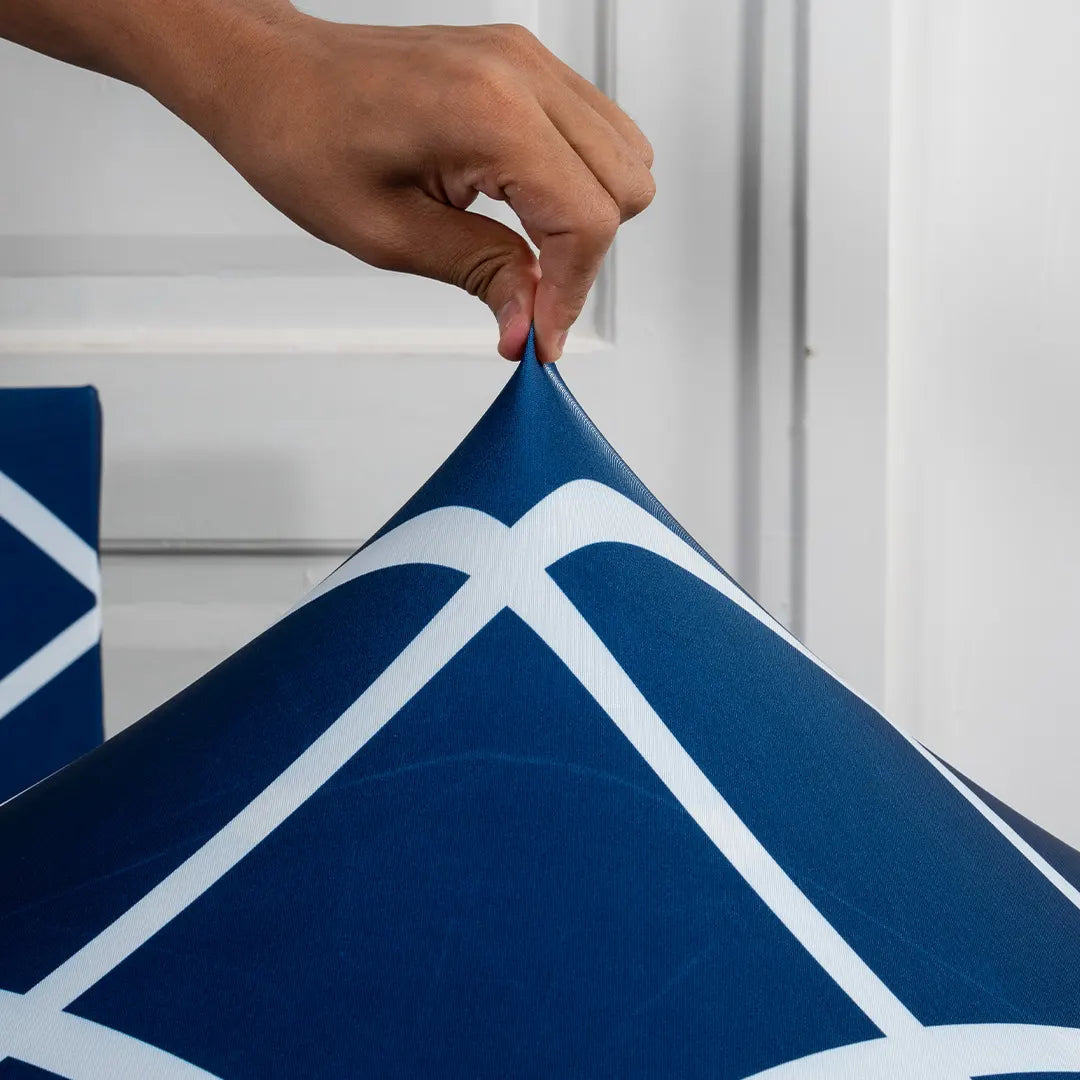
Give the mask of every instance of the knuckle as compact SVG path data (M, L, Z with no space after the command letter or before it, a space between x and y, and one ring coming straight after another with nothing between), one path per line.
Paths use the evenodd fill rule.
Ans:
M467 81L473 105L487 111L503 109L508 110L517 109L520 105L522 97L518 76L514 68L499 57L489 57L478 60L468 74Z
M493 35L493 43L498 50L517 59L521 59L533 56L539 49L540 43L533 33L526 28L518 24L497 24L491 28Z
M620 109L622 121L620 129L635 157L647 168L651 168L654 161L654 149L650 141L633 120L633 119Z
M623 220L627 220L644 211L652 202L656 191L655 182L651 174L646 170L642 170L644 175L635 178L620 202Z
M460 257L450 269L450 276L453 283L472 295L486 301L492 285L501 272L514 261L515 253L503 248L488 248L470 252Z
M610 199L597 201L583 216L578 231L580 235L589 247L604 250L609 246L621 222L621 214L616 204Z

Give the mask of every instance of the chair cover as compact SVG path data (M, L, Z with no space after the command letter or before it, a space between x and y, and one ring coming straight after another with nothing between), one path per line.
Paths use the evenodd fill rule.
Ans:
M100 468L100 415L95 391L90 387L57 389L0 389L0 803L100 743L102 734L98 544Z
M441 468L372 540L271 629L141 722L0 810L0 1056L0 1076L247 1078L389 1077L926 1078L1080 1076L1080 857L988 796L892 726L839 681L719 569L633 476L571 398L554 367L540 367L531 349L497 400Z

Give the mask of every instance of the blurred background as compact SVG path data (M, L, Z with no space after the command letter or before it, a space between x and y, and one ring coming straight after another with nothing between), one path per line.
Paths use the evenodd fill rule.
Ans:
M838 673L927 745L1044 826L1079 846L1080 656L1080 364L1080 67L1080 4L1065 0L687 0L660 5L626 0L308 0L309 11L352 22L520 22L622 104L655 144L658 197L649 212L623 230L560 366L573 391L632 467L708 550ZM380 525L445 457L509 376L486 308L442 285L373 271L307 236L263 202L188 128L136 89L0 44L0 386L95 384L104 406L104 654L107 733L119 731L264 628Z

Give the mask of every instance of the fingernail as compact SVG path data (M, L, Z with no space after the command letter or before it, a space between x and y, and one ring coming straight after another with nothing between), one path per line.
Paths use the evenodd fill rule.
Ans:
M521 310L521 306L520 301L516 298L512 298L504 303L497 313L496 317L501 337L507 332L515 317Z
M568 334L568 331L563 331L556 340L554 359L557 360L561 358L564 349Z

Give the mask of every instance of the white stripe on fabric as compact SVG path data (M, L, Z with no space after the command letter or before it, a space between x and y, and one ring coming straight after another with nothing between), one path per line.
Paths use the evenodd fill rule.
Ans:
M0 680L0 721L99 642L101 632L100 593L100 571L97 552L38 500L0 470L0 516L64 570L94 595L95 606L71 624Z
M61 1011L199 897L301 805L455 655L504 606L516 610L579 677L722 852L818 962L890 1038L877 1042L917 1047L918 1022L804 896L731 809L662 722L575 608L545 572L546 567L580 546L607 541L627 543L655 552L710 584L783 637L794 648L816 660L759 607L682 540L625 497L589 480L570 483L540 502L510 528L477 511L455 506L433 510L407 521L358 553L311 593L301 606L354 578L387 566L424 563L456 568L470 578L365 693L252 802L176 870L26 995L41 1009Z
M718 591L770 629L866 705L874 708L746 593L662 523L616 491L592 480L579 480L568 483L549 495L513 526L529 549L543 551L539 558L547 567L572 551L600 542L621 542L649 550L685 570ZM883 716L953 788L1071 902L1080 910L1080 891L1073 886L1000 817L920 743ZM353 558L341 566L296 606L302 606L354 576L358 570ZM456 565L473 573L481 571L467 551L455 552ZM543 515L535 513L543 506L549 508Z
M567 515L589 519L596 495L608 490L589 482L576 482L582 513L578 513L564 488L540 502L510 529L479 511L458 507L440 508L413 518L365 548L313 592L306 603L347 581L386 566L425 563L457 568L471 578L355 704L233 820L142 899L27 993L38 1004L62 1010L213 885L320 787L502 607L508 606L540 622L539 634L547 639L539 611L553 600L581 618L544 570L584 538L572 524L567 530ZM696 820L708 822L707 833L736 855L740 873L762 852L768 861L749 884L763 888L764 898L805 947L823 952L818 961L846 990L850 987L886 1030L901 1030L915 1021L786 876L702 775L687 807ZM611 530L588 535L669 551L731 587L709 564L667 529L653 530L654 518L625 499L632 510L610 517ZM651 765L658 761L647 742L657 734L675 757L690 758L661 722L651 736L638 739ZM573 641L547 641L560 657L572 656Z
M161 1049L105 1026L71 1014L41 1008L23 996L0 989L0 1043L11 1057L70 1080L193 1080L218 1080L213 1075Z
M905 737L914 747L980 814L1070 901L1080 910L1080 891L1066 879L975 792L940 761L924 746L915 739L905 733Z
M920 1027L919 1022L802 892L748 828L670 731L585 619L549 577L548 595L531 595L528 609L513 608L557 654L607 713L655 773L743 879L803 947L879 1030L890 1035Z
M0 516L84 586L96 597L100 597L100 573L98 557L96 551L38 500L0 470Z
M42 1008L63 1009L107 974L212 886L315 793L336 772L450 660L497 611L483 590L466 583L368 688L316 741L239 813L185 861L91 941L27 992L27 996Z
M548 565L556 561L561 555L593 543L608 541L624 542L653 551L711 586L756 618L875 712L881 714L790 633L745 592L660 522L614 490L592 481L576 481L563 486L543 501L562 505L564 533L558 537L550 534L546 541L551 547ZM1059 873L990 807L918 741L883 716L950 785L1073 904L1080 910L1080 892ZM539 521L533 521L532 528L542 532Z
M834 1080L841 1077L862 1080L935 1080L1034 1073L1080 1072L1080 1029L1018 1024L989 1024L927 1027L911 1033L834 1048L764 1070L746 1080Z
M0 679L0 721L97 644L101 633L101 607L95 606L6 675Z
M569 482L545 497L511 527L521 551L530 553L530 564L546 568L572 552L594 544L606 542L622 543L648 550L694 575L772 629L787 643L839 681L828 668L755 601L675 533L635 503L605 485L588 479ZM478 575L485 572L484 545L507 527L478 511L471 511L491 524L478 534L474 523L463 536L446 537L429 528L428 517L466 508L448 507L430 511L408 520L392 532L410 529L409 540L423 531L426 538L414 561L450 566ZM373 545L369 545L343 564L296 605L293 611L368 570L362 557Z

